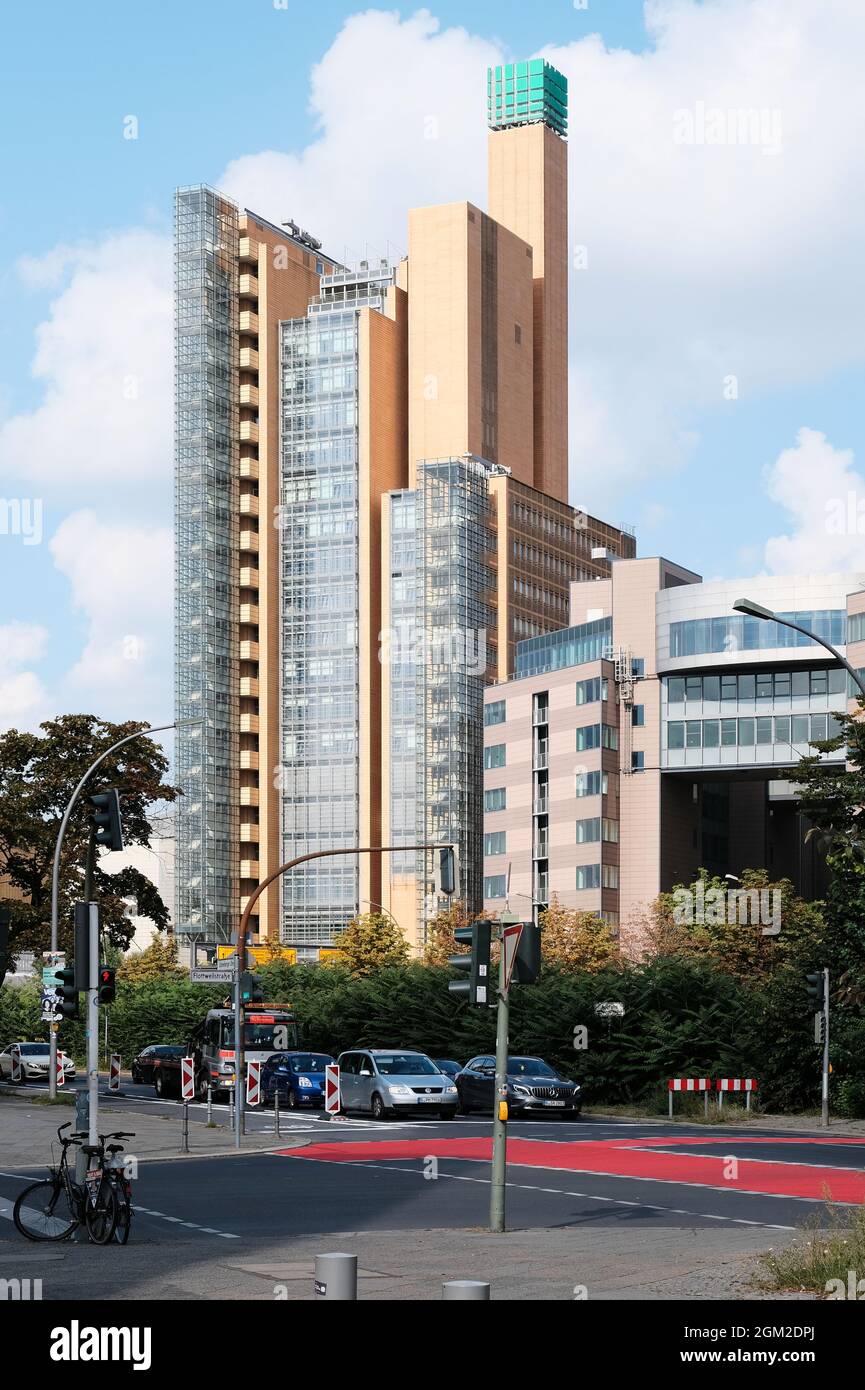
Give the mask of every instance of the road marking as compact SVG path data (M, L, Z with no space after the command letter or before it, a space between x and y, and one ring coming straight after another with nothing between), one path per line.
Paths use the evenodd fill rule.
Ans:
M196 1230L228 1239L241 1239L239 1235L204 1226L200 1223L191 1222L150 1209L143 1207L134 1202L133 1207L134 1213L161 1219L188 1229Z
M729 1223L751 1225L767 1229L795 1231L796 1227L775 1223L763 1222L709 1213L701 1213L632 1200L518 1183L507 1180L508 1189L527 1190L620 1206L634 1207L648 1211L655 1211ZM427 1180L422 1170L366 1161L349 1161L348 1166L405 1173ZM437 1177L489 1186L491 1179L446 1173L440 1170ZM314 1162L322 1160L307 1159L301 1154L292 1155L302 1161ZM482 1160L467 1160L474 1163Z

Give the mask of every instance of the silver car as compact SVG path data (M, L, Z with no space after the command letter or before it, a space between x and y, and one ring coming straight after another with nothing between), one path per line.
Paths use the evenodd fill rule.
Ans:
M340 1103L343 1110L369 1113L378 1120L401 1114L433 1113L441 1118L452 1119L457 1112L458 1091L451 1078L443 1073L427 1055L415 1051L402 1049L359 1049L342 1053L338 1060L340 1071Z
M0 1080L11 1081L13 1073L13 1047L17 1046L20 1052L21 1068L21 1082L28 1080L47 1080L50 1068L50 1059L49 1044L45 1042L22 1042L18 1044L10 1044L0 1052ZM64 1080L74 1079L76 1075L75 1065L69 1057L64 1055Z

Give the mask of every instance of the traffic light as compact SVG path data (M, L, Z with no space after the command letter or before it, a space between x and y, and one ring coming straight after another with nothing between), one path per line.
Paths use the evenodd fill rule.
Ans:
M115 788L104 792L92 794L87 798L94 809L92 817L95 843L111 850L122 850L124 846L120 808L119 794Z
M252 1003L261 1003L264 998L263 985L260 977L248 971L242 971L240 977L241 1002L245 1004Z
M806 985L808 997L813 1001L818 1004L821 1009L825 1007L824 992L824 978L822 972L814 972L806 974Z
M102 964L99 969L98 990L98 1001L100 1005L114 1002L116 995L116 973L114 969Z
M74 909L74 962L76 991L85 993L92 987L90 977L90 954L91 932L98 932L98 916L93 920L91 909L95 906L86 902L76 902Z
M441 895L451 897L459 894L460 889L459 876L459 862L457 846L446 846L439 849L439 857L436 876L436 889Z
M480 919L470 926L460 927L454 931L454 938L460 944L469 947L469 954L452 955L448 957L448 963L455 968L468 972L468 979L460 979L449 982L449 992L466 996L471 1004L485 1006L490 1003L490 963L492 922Z
M56 977L59 983L58 992L59 997L58 1010L62 1018L69 1019L75 1019L79 1018L78 1003L78 991L76 981L76 971L74 965L70 965L56 972Z
M822 1047L825 1043L826 1037L826 1017L823 1011L814 1014L815 1034L815 1043Z
M541 965L541 928L533 923L524 923L517 950L512 979L514 983L528 984L535 983L539 976Z

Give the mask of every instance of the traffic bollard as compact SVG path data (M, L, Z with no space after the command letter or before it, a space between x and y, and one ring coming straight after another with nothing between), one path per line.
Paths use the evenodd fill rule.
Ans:
M481 1301L490 1299L490 1283L473 1280L453 1280L442 1283L442 1300Z
M278 1138L281 1134L280 1127L280 1117L279 1094L278 1088L274 1092L274 1110L275 1132Z
M315 1256L314 1287L314 1297L340 1301L355 1301L357 1297L357 1255L336 1252Z
M184 1101L183 1106L181 1146L181 1153L189 1153L188 1116L188 1112L189 1106L188 1102Z
M233 1085L229 1093L229 1110L230 1128L233 1132L235 1128L235 1095L234 1088Z
M210 1084L207 1085L207 1123L209 1127L213 1122L213 1111L212 1088Z

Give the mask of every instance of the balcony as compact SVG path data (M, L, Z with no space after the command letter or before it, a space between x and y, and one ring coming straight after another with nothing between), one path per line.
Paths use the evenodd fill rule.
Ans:
M259 245L258 241L248 236L244 236L239 239L238 248L238 257L241 262L258 262L258 251Z
M259 402L259 389L257 385L247 384L241 384L239 391L239 405L258 408Z
M547 859L549 856L549 842L548 838L544 837L536 840L532 856L536 859Z
M259 499L257 495L252 493L243 493L239 499L239 511L241 515L258 518L260 509Z
M258 678L244 676L240 678L240 688L239 692L241 697L252 698L258 698L260 693L260 684ZM241 804L258 805L258 801L245 802L242 799Z
M242 713L240 716L240 732L246 734L259 734L259 715L250 713Z
M259 879L260 864L258 860L241 860L240 865L240 877L244 880L251 880L257 883Z
M257 771L259 767L259 753L255 750L241 750L240 755L240 766L241 770L253 770Z
M549 746L547 740L540 740L535 744L533 758L533 769L546 769L548 766L548 752Z
M244 420L240 422L239 431L239 437L241 442L255 444L259 444L259 426L256 421L248 420Z
M240 349L239 358L239 365L241 370L255 371L259 371L259 354L257 350L251 347L245 346Z
M257 662L259 659L259 643L256 641L241 641L239 645L240 653L240 660Z
M256 457L249 455L245 455L240 458L239 463L239 475L241 479L258 481L260 474L259 461Z
M239 620L241 624L257 626L259 623L259 608L257 604L244 603L240 605L239 616Z
M242 915L250 901L251 894L247 894L240 897L238 907L239 913ZM259 914L258 900L253 907L250 915L252 919L257 921Z
M536 876L534 884L533 897L535 903L540 904L546 904L548 901L548 875L542 874Z
M239 583L242 588L246 588L258 590L260 585L260 573L257 567L252 567L246 566L239 569Z
M547 814L549 809L549 801L547 796L534 798L533 809L534 814Z
M257 531L243 530L239 536L239 547L241 551L253 553L258 553L259 549L259 535Z
M255 807L259 806L260 793L258 787L240 787L240 798L239 802L240 806Z
M242 823L240 826L239 836L241 843L258 844L260 839L260 827L258 823Z
M252 273L242 273L239 278L239 294L241 297L258 299L259 291L259 282L257 276Z
M257 336L259 332L259 317L254 311L248 310L242 310L238 317L238 324L239 332Z

